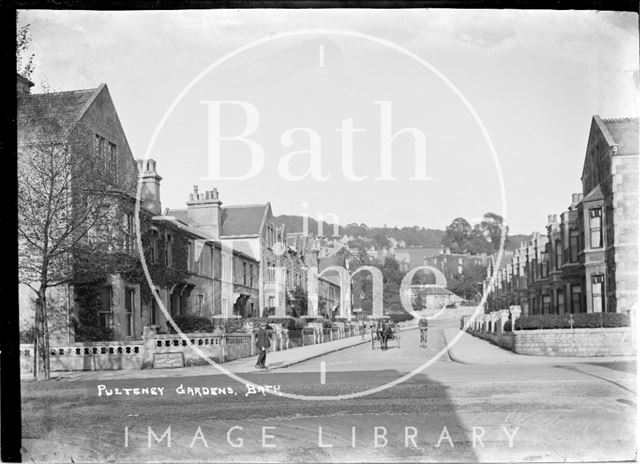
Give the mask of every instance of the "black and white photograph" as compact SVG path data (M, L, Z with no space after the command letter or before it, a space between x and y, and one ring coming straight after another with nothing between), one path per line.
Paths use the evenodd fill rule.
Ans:
M15 348L3 344L2 353L16 352L15 376L3 358L3 408L17 410L16 423L3 417L3 462L53 462L627 462L637 460L637 379L640 51L638 10L608 9L597 9L375 8L222 8L125 10L28 8L16 10L16 109L8 108L16 126L15 168L4 175L15 179L16 237L16 273L15 304L4 304L3 314L15 313ZM16 401L7 401L8 379L18 377ZM10 432L17 451L4 454Z

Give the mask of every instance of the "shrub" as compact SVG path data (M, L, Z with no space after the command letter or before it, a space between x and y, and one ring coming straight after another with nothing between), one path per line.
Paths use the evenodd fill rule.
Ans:
M269 322L269 320L265 317L250 317L252 318L247 318L243 320L243 322L248 323L248 322L253 323L254 327L258 324L265 324Z
M300 330L304 328L306 324L305 320L300 318L288 318L281 322L284 328L290 330Z
M19 338L20 338L20 342L18 343L25 344L29 344L34 343L34 329L35 328L31 327L30 328L20 331Z
M102 307L100 298L101 296L101 287L96 284L76 285L74 298L78 308L77 318L73 320L74 329L76 340L80 342L107 341L112 339L112 329L101 326L98 314Z
M244 321L242 320L228 320L222 322L221 326L225 332L226 333L234 333L241 332L243 329Z
M304 319L300 318L284 317L285 318L265 317L259 318L252 318L246 319L242 322L253 322L254 326L258 324L281 324L284 329L293 330L302 329L306 324Z
M619 313L579 313L573 315L573 328L597 328L624 327L629 326L629 318L627 314ZM537 315L523 316L517 319L515 325L515 330L557 329L566 329L571 328L569 314L563 315ZM505 324L504 331L512 331L512 322L510 318Z
M391 320L395 323L411 320L414 318L411 314L404 312L400 313L392 313L388 314L391 318Z
M175 324L179 327L181 331L186 333L213 332L214 326L212 322L206 318L193 315L178 315L173 317ZM173 326L169 323L169 329L171 333L175 333Z
M323 328L331 328L332 326L332 322L328 319L324 319L322 320Z

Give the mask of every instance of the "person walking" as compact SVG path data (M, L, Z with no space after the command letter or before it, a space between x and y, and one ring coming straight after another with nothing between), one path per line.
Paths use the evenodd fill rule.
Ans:
M256 346L259 352L258 358L255 368L266 369L266 358L267 350L270 346L270 340L264 324L260 324L258 332L256 336Z

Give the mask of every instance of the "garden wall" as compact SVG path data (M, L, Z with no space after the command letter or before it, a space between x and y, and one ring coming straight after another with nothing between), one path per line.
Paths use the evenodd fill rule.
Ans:
M495 313L480 315L469 327L467 331L471 334L489 341L501 347L519 354L549 356L584 357L621 356L632 356L637 354L637 342L633 328L634 324L630 327L572 328L505 331L504 327L507 320L508 311L503 310ZM468 319L463 317L460 322L462 326Z
M255 339L253 333L197 333L185 334L189 341L183 340L178 334L156 334L154 329L146 327L143 340L130 341L70 343L52 346L50 360L51 371L66 371L139 369L154 368L154 354L182 353L185 366L203 365L209 363L189 345L197 347L205 356L218 363L222 363L255 355ZM315 329L310 327L298 330L286 330L274 323L274 330L267 330L271 341L270 351L279 351L359 335L362 329L357 326L351 327L347 324L337 322L337 326L330 329L319 326ZM33 373L33 344L20 344L21 373Z

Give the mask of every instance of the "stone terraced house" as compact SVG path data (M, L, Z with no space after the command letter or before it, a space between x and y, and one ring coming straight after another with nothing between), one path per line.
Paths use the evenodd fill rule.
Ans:
M581 179L583 192L572 194L571 205L559 215L549 215L545 233L535 233L530 241L522 244L513 256L506 256L499 265L493 260L487 271L486 289L497 265L497 278L487 303L487 312L520 304L523 314L554 314L608 312L624 312L636 309L638 300L638 136L638 118L603 119L596 115L592 118Z

